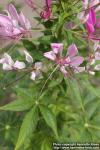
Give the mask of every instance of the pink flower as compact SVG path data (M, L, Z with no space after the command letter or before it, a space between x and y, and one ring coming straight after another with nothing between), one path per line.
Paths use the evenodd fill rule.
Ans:
M44 53L44 56L49 59L53 61L58 65L59 65L60 70L65 76L68 75L68 71L66 70L71 69L75 72L81 72L82 70L83 69L84 71L84 68L79 67L80 64L82 64L84 59L83 58L83 57L77 55L78 51L78 50L75 44L70 45L68 48L67 55L64 57L63 55L62 57L63 45L62 43L54 43L52 44L51 45L52 51Z
M9 38L14 39L18 39L16 38L20 39L21 37L26 35L29 34L29 29L30 31L31 27L29 20L24 16L22 12L19 13L21 14L18 14L16 9L12 4L8 5L7 11L8 15L4 15L0 14L0 35L1 37L9 39Z
M25 67L25 63L23 62L18 61L18 60L14 62L11 57L11 56L6 53L4 55L0 60L0 62L3 66L3 70L7 71L14 70L18 70L26 68Z
M45 20L49 20L51 17L52 12L51 9L51 0L45 0L45 6L44 10L40 13L41 18Z
M88 32L88 35L89 39L98 40L100 40L100 37L95 37L96 30L100 28L100 22L99 24L100 19L98 19L96 18L96 14L94 10L95 9L90 9L89 13L89 17L86 23L86 28Z
M88 13L88 9L90 9L94 7L95 7L95 12L96 12L100 11L100 7L99 2L100 4L99 0L82 0L82 5L84 10L82 11L78 14L78 18L83 22L81 23L85 23L88 19L89 15Z

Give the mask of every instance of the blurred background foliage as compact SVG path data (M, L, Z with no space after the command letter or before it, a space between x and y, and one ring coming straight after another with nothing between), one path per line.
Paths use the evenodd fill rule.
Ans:
M79 22L75 14L79 13L81 6L78 0L67 1L65 0L61 0L57 4L54 0L53 7L53 13L55 14L55 18L52 20L44 21L38 16L33 18L37 19L37 24L42 24L42 34L38 38L34 38L34 32L33 34L33 38L29 39L22 39L20 42L16 43L9 42L4 48L1 48L0 53L8 52L12 55L14 59L24 60L23 56L19 55L20 50L26 48L34 58L34 62L42 61L46 67L46 72L43 72L43 78L33 81L30 80L30 74L25 72L3 72L1 67L0 76L0 117L0 150L20 150L52 150L52 143L56 141L57 142L65 143L70 142L100 142L100 77L100 73L96 73L94 76L84 73L73 75L69 78L66 78L57 70L48 81L41 94L40 92L45 82L50 74L55 68L54 64L50 64L48 60L43 57L43 52L50 50L50 43L56 42L60 42L64 43L64 47L65 53L67 48L71 43L75 43L78 47L80 54L84 56L88 56L88 45L87 41L82 37L80 33L84 32L84 28ZM66 26L69 21L73 21L78 27L72 30L66 28Z

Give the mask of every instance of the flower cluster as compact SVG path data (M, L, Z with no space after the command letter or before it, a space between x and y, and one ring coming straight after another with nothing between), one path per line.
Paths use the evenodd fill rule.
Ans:
M46 20L46 21L50 19L52 15L51 7L52 3L52 0L45 0L44 5L44 7L42 11L41 12L37 12L39 13L41 18L44 20ZM37 10L38 5L37 7L36 4L33 0L32 0L25 0L26 4L34 10Z
M28 35L31 28L31 25L29 21L24 15L21 11L19 15L15 7L13 6L15 5L9 4L6 11L7 15L0 14L0 36L5 39L19 39L24 36Z
M51 45L52 51L44 53L44 56L53 61L55 61L56 64L59 65L59 68L62 73L66 76L70 75L69 74L68 70L70 69L71 70L75 72L76 73L78 73L84 71L84 67L79 67L81 63L82 64L84 60L84 58L82 57L77 55L78 51L78 50L75 44L70 45L68 48L68 50L66 56L63 56L62 54L63 48L63 44L61 43L54 43L52 44Z
M3 70L8 71L13 71L22 70L26 68L26 64L25 63L18 60L17 60L14 62L10 55L6 53L5 53L1 59L0 60L0 64L4 65L3 66ZM36 77L40 76L42 69L42 62L37 62L33 64L33 59L31 55L25 50L23 51L27 62L31 64L32 64L31 75L30 79L31 78L33 80L35 80Z

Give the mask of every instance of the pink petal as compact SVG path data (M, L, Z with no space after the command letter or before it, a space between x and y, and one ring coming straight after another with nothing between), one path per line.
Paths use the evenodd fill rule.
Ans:
M78 50L75 44L73 44L69 46L68 49L67 55L70 57L74 57L78 52Z
M61 43L53 43L52 42L51 47L55 54L60 53L62 53L63 49L63 44Z
M7 28L5 27L0 27L0 36L6 38L4 39L9 39L12 35L13 34L11 30L7 30Z
M77 57L74 57L71 61L70 65L74 66L78 66L83 63L84 59L84 58L80 56L75 56Z
M67 76L68 72L66 71L65 66L61 66L60 69L61 72L66 76Z
M93 33L95 30L93 25L88 22L87 21L86 26L87 30L89 34Z
M17 60L14 64L13 67L16 69L24 69L25 67L25 63L23 62L21 62Z
M40 14L41 18L45 20L49 20L51 16L51 9L45 8Z
M93 8L91 8L89 12L89 17L88 21L90 24L95 25L96 21L96 14Z
M50 7L51 7L52 0L44 0L45 2L45 6Z
M4 15L0 15L0 26L6 27L12 30L13 25L11 20L9 19L10 18Z
M11 18L17 20L18 21L19 20L19 16L16 9L13 4L9 4L8 7L8 11L10 14Z
M52 51L44 53L44 56L49 59L55 61L56 60L56 56L54 52Z
M19 16L19 21L22 27L28 29L32 28L31 27L31 25L29 21L24 15L22 12L21 12Z

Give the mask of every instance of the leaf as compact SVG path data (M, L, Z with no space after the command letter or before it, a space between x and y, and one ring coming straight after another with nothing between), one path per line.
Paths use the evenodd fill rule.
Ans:
M100 90L94 88L88 80L88 78L86 81L86 78L83 82L82 80L82 83L86 88L87 89L96 96L100 98Z
M33 104L33 101L29 100L21 99L22 100L17 100L8 104L4 106L2 106L1 105L0 110L4 110L17 111L22 111L27 110L31 108Z
M41 148L41 150L52 150L48 141L48 140L45 139L42 143Z
M43 117L49 127L51 127L56 136L57 139L58 137L57 126L56 119L55 115L53 113L50 109L43 105L40 105L40 110Z
M55 86L60 85L63 79L62 77L58 78L56 80L52 80L49 85L48 87L50 88L57 87Z
M19 135L15 150L18 150L24 143L26 139L31 137L33 131L34 131L38 121L38 113L36 107L33 107L26 115L21 126Z
M72 80L68 80L67 83L70 89L71 94L70 92L70 94L74 100L78 102L77 104L83 109L85 109L83 107L81 94L80 91L79 86L76 80L74 79L70 79Z

